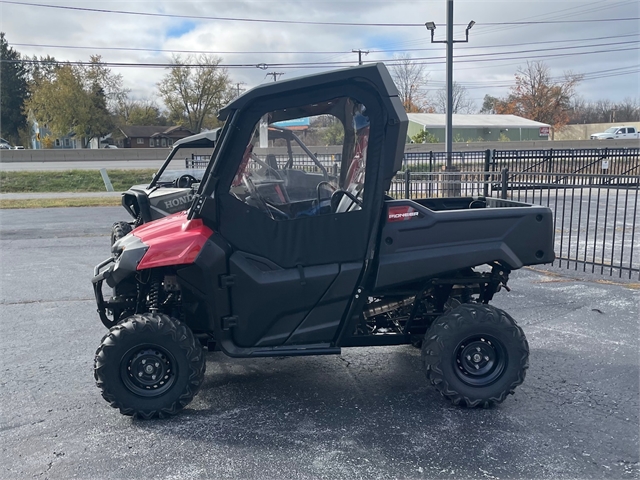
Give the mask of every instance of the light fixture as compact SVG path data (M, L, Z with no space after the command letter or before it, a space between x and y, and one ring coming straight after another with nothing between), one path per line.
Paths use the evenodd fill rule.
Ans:
M428 31L433 31L436 29L436 25L435 22L426 22L425 25Z
M475 21L471 20L473 21L470 21L468 25L466 30L470 30L475 24Z

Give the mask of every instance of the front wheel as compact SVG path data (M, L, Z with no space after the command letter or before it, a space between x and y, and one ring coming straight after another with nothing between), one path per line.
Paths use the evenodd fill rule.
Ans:
M427 378L443 396L457 405L472 407L480 406L489 407L502 402L508 394L513 394L515 388L523 382L528 368L529 347L523 331L507 313L492 306L464 304L455 308L437 319L427 332L422 347L422 359Z
M148 313L140 315L133 315L110 329L109 333L104 337L96 353L94 364L94 377L104 399L114 408L118 408L122 414L146 419L173 415L190 403L202 384L205 370L205 355L201 346L196 340L190 329L179 321L166 315Z
M111 232L111 247L118 239L122 238L132 231L132 226L127 222L120 221L113 224Z

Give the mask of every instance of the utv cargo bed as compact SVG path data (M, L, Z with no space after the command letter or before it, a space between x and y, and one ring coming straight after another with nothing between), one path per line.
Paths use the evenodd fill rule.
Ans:
M437 276L464 268L498 261L512 270L527 265L549 263L554 260L553 241L553 218L549 208L507 200L479 197L410 200L387 200L387 217L382 232L378 272L375 284L375 291L408 281Z

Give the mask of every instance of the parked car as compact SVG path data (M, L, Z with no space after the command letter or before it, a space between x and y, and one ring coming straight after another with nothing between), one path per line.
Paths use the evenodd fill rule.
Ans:
M149 419L176 414L191 401L203 383L206 364L203 346L239 358L340 354L343 347L420 345L425 378L454 405L488 407L501 402L524 381L530 353L524 332L507 312L488 304L501 289L506 290L510 272L526 265L549 263L554 260L554 224L550 208L485 197L395 199L385 194L402 165L408 119L388 70L380 63L265 84L248 91L220 111L219 118L226 123L188 209L145 224L114 243L111 256L94 268L93 283L99 318L109 328L94 356L94 377L104 399L123 414ZM270 127L309 119L310 125L324 120L342 128L344 134L338 175L292 168L258 158L253 150L278 154L288 148L282 132ZM103 292L103 284L114 290L109 298ZM397 365L385 371L392 376Z
M636 139L640 138L638 131L635 127L625 126L618 126L614 127L610 127L601 133L592 134L589 138L593 140L595 139L599 140L606 139Z

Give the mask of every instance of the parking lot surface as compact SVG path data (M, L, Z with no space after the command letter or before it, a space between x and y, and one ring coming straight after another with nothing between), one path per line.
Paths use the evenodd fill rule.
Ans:
M606 284L526 269L512 273L511 292L499 292L493 304L508 311L522 325L531 346L530 367L524 384L500 406L489 410L456 408L445 401L424 379L418 350L408 346L346 349L338 356L231 360L220 353L208 353L206 380L196 399L181 414L168 420L138 421L121 415L101 398L92 375L93 355L106 331L96 315L90 280L93 266L108 256L110 223L127 218L121 207L0 210L0 478L268 478L289 479L318 478L639 478L639 291L628 285Z

